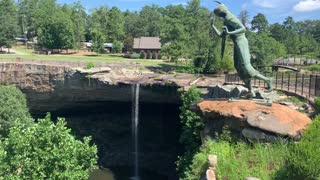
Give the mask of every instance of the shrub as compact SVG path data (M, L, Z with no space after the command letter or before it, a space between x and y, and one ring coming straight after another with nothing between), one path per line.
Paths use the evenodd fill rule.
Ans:
M91 69L95 67L95 64L92 62L88 62L85 68L83 69Z
M282 167L285 165L286 157L288 150L285 144L280 142L275 144L261 144L259 143L252 146L244 143L238 143L233 145L226 141L207 141L201 148L200 152L195 154L192 160L192 162L185 174L186 174L185 180L195 180L200 179L201 175L207 170L208 166L208 155L217 155L218 161L216 173L217 179L243 179L246 177L258 177L261 179L278 179L277 176Z
M189 165L195 152L197 152L201 144L200 131L203 127L203 123L198 115L190 109L192 104L201 99L200 96L200 91L194 87L191 87L187 92L181 93L182 105L180 108L181 114L180 112L180 116L182 127L182 131L180 137L180 142L185 145L186 152L185 152L183 156L179 157L179 159L177 163L178 169L180 173L180 179L184 179L185 175L184 173Z
M157 59L157 54L158 53L154 52L152 54L152 59Z
M122 50L123 44L119 41L114 41L113 44L112 49L112 53L120 53Z
M315 64L317 65L312 65L306 68L309 69L311 71L318 72L316 71L320 71L320 65L319 65Z
M18 122L26 125L26 126L31 124L34 122L29 113L29 111L27 107L26 98L25 96L20 90L13 86L4 86L0 85L0 136L2 136L6 137L9 133L9 129L17 124Z
M315 108L317 113L320 113L320 97L316 97L318 98L315 98Z
M146 57L146 59L151 59L151 57L152 55L150 51L148 51Z
M289 159L289 175L298 179L320 179L320 170L319 166L320 162L320 150L319 146L320 142L320 114L313 120L313 122L308 128L302 135L301 141L297 144L293 144Z
M146 55L145 52L141 51L140 54L140 59L145 59Z
M160 59L161 61L162 57L161 53L158 53L158 55L157 59Z
M201 56L198 56L193 59L193 63L195 67L200 69L204 68L205 64L206 64L207 60L205 57Z
M0 177L7 179L77 179L84 180L88 179L89 170L93 169L97 161L97 150L96 146L90 146L90 138L86 137L81 141L75 139L71 134L71 130L67 128L64 119L59 118L56 124L52 123L48 115L45 119L40 119L39 122L27 128L15 127L11 128L9 135L4 141L0 142L0 158L1 162L0 169Z
M134 53L135 54L131 54L131 59L139 59L140 58L140 54Z

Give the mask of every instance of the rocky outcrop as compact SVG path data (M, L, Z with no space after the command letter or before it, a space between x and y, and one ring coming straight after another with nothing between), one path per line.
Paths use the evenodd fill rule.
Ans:
M238 131L247 136L260 137L264 140L272 139L278 136L290 137L295 139L299 139L301 134L308 126L311 122L310 118L304 114L285 106L278 104L273 104L272 107L261 105L249 100L240 100L232 102L224 100L219 101L202 101L195 106L195 110L201 115L206 122L207 126L212 126L204 128L209 132L218 128L217 126L229 125L233 129ZM275 136L269 136L269 134L273 135Z
M68 108L72 106L84 106L91 105L95 103L111 101L124 102L131 102L131 84L141 84L140 95L141 102L152 103L162 103L179 104L180 101L177 89L181 87L187 87L191 85L195 85L200 87L209 84L223 83L222 79L206 77L200 78L190 74L160 74L144 70L142 66L130 63L119 63L99 64L99 67L87 70L79 67L84 67L85 63L72 63L48 61L38 61L32 62L17 61L13 62L4 62L0 63L0 84L14 85L20 88L27 96L29 107L33 112L37 112L41 111L45 112Z

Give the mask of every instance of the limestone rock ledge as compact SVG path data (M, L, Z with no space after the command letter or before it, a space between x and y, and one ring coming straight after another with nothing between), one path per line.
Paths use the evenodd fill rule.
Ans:
M195 105L194 110L205 120L208 127L205 128L207 132L211 131L219 126L228 125L232 129L242 132L245 131L246 133L248 129L253 129L259 131L263 134L265 132L275 136L289 137L297 140L300 139L301 134L308 126L312 121L308 116L289 107L274 103L272 107L261 105L249 100L241 100L233 102L229 102L228 100L215 101L205 100Z

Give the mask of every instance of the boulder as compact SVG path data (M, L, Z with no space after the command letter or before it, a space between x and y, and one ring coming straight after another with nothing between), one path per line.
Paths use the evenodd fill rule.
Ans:
M194 110L207 121L222 121L220 120L228 121L229 125L234 126L241 131L246 128L250 128L250 127L281 136L290 137L295 139L299 139L302 132L311 124L311 120L308 116L289 107L274 103L271 107L262 105L250 100L240 100L231 102L224 100L216 101L212 101L207 100L200 102L196 105Z

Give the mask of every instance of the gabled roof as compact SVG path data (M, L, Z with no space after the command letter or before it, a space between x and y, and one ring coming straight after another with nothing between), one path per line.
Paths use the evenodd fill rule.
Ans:
M160 38L158 37L143 37L139 38L134 38L134 44L133 49L161 49L161 47Z

